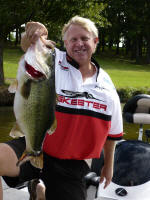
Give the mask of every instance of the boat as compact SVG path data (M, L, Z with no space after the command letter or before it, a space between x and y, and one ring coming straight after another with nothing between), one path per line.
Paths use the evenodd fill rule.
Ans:
M103 188L105 183L99 184L100 174L100 169L102 168L104 161L104 156L102 151L99 159L93 159L91 166L91 172L86 176L86 180L88 184L87 188L91 185L94 185L96 190L95 195L95 199L100 200L149 200L150 198L150 146L149 142L150 134L150 129L143 131L143 125L150 124L150 95L142 94L136 95L127 101L123 109L123 117L126 122L130 123L139 124L139 132L137 140L122 140L117 143L115 151L114 162L114 172L112 180L106 189ZM147 138L145 142L143 138ZM142 136L145 134L145 137Z

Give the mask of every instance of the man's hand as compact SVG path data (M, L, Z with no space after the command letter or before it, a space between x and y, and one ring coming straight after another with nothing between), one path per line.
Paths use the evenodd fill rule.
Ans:
M109 185L112 179L113 174L113 170L110 166L106 167L104 166L106 165L104 165L101 171L100 181L100 185L105 179L104 188L104 189Z
M40 38L47 47L54 48L55 44L55 42L50 40L47 40L48 35L48 31L44 25L38 22L28 22L26 25L25 29L25 33L23 33L21 40L21 46L24 52L26 52L28 48L31 44L33 44Z
M113 167L114 161L115 145L116 147L115 141L111 140L106 140L105 144L104 145L104 165L101 171L100 183L102 183L104 180L105 177L105 183L104 188L105 188L110 184L113 174Z
M37 41L40 37L44 39L42 40L46 40L48 36L48 32L45 26L42 24L38 22L28 22L26 25L25 29L25 33L22 34L21 42L21 46L24 52L26 52L29 46Z
M41 38L41 36L45 39L47 39L48 35L48 31L44 25L38 22L28 22L26 25L25 29L26 35L29 40L31 43L35 43L40 36Z

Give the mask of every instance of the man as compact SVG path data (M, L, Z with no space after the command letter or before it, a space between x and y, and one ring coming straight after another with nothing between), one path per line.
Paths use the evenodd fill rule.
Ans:
M62 32L66 53L55 48L55 76L56 92L58 95L58 102L56 108L57 130L51 135L46 134L43 145L44 159L44 166L42 171L37 170L28 162L22 165L21 168L16 167L16 163L25 146L24 138L16 140L0 145L0 151L3 152L0 156L0 174L10 186L15 186L17 183L37 177L42 179L46 187L46 199L77 200L85 200L86 196L85 184L83 179L89 169L84 160L99 157L102 148L104 148L104 165L102 169L100 182L105 181L105 188L110 183L113 173L113 164L115 144L115 140L121 139L122 135L122 117L119 99L112 82L107 73L102 70L92 56L96 49L98 42L98 32L96 27L91 20L82 17L74 16L64 27ZM22 39L21 45L25 52L29 46L36 42L40 36L47 46L51 41L46 40L48 33L44 25L37 22L29 22L26 26L26 32Z

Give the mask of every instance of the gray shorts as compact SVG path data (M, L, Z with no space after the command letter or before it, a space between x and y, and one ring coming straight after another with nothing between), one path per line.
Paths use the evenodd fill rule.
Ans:
M16 187L21 184L27 181L31 180L35 178L40 178L41 170L32 166L28 160L27 162L26 162L20 166L20 172L19 176L15 177L13 177L3 176L3 178L9 187ZM23 137L19 137L21 138L11 140L5 143L7 144L14 150L18 158L20 158L26 147L25 140L25 138Z
M46 187L46 200L53 199L70 200L85 200L86 198L86 187L84 179L84 176L89 172L89 168L86 162L82 160L67 160L63 159L63 160L56 158L50 156L45 153L44 154L44 166L42 170L36 168L31 165L29 161L24 163L20 168L20 173L18 177L7 177L5 176L3 177L6 183L11 187L15 187L25 182L33 179L38 178L42 179ZM25 140L24 138L20 138L7 142L7 143L16 153L17 157L19 158L22 154L25 148Z

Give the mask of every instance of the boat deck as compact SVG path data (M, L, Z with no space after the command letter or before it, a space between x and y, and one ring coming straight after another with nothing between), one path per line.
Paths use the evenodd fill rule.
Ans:
M3 179L2 178L3 190L3 200L29 200L29 195L27 187L25 187L21 189L17 189L11 188L7 185ZM87 200L94 200L95 192L95 187L91 186L88 191L88 195ZM97 199L100 200L104 200L102 199Z
M25 187L21 189L17 189L11 188L7 185L3 179L2 178L3 190L3 200L13 200L11 199L16 200L29 200L29 194L27 188L28 187Z

